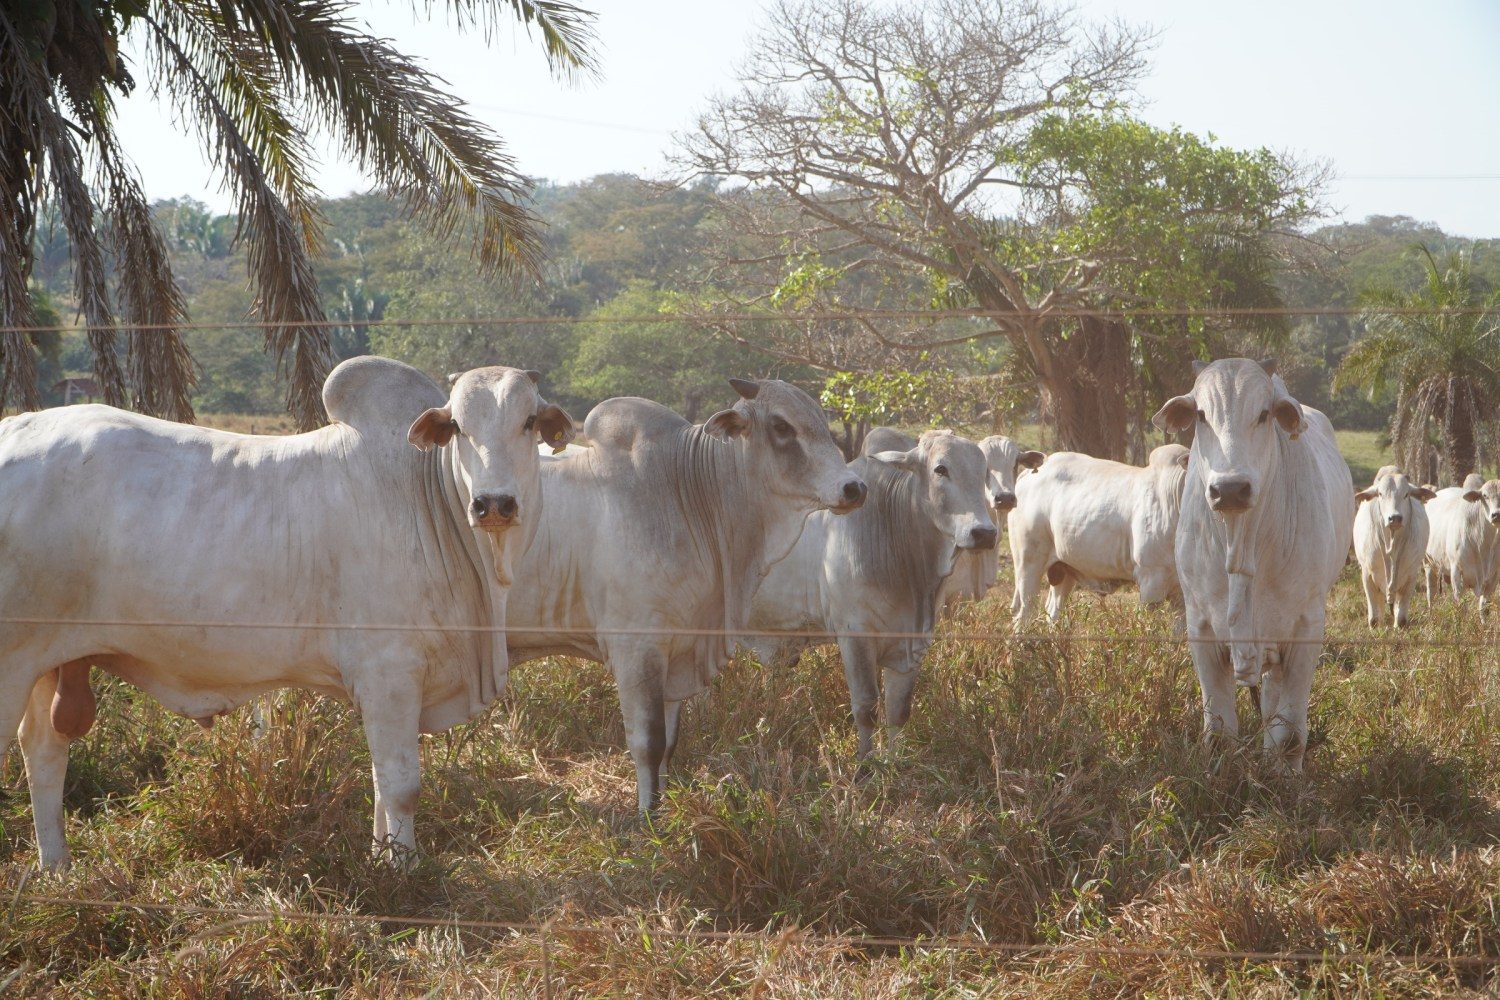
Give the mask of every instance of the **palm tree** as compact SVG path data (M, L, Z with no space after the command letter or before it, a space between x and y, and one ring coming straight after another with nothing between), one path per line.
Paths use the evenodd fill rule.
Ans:
M1492 432L1500 406L1500 321L1496 295L1483 296L1475 286L1469 253L1449 253L1441 265L1424 245L1412 248L1426 267L1422 285L1410 293L1389 287L1371 289L1362 296L1364 336L1349 349L1335 376L1334 387L1359 386L1375 397L1394 393L1396 405L1390 428L1398 463L1417 476L1433 473L1439 457L1447 482L1457 483L1487 460L1494 462Z
M345 0L0 0L0 401L36 408L35 355L25 328L38 325L28 288L38 214L53 209L72 246L75 295L93 352L97 380L107 401L176 419L190 419L195 372L178 330L187 317L167 252L115 123L115 100L137 87L136 73L196 129L238 205L238 238L245 240L258 320L266 324L267 343L289 380L288 407L305 428L322 421L319 389L330 359L323 319L312 262L321 244L323 221L310 167L309 131L334 136L346 155L439 232L464 237L482 269L526 273L536 270L541 250L534 219L522 204L530 189L496 135L461 109L433 75L382 40L360 31ZM491 31L511 15L538 31L553 70L563 76L591 72L592 14L560 0L446 0L457 27ZM128 39L142 56L128 68L119 46Z

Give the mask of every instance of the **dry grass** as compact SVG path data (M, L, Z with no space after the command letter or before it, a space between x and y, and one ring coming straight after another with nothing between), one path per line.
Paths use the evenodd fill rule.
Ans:
M367 862L368 762L356 719L328 701L283 698L269 734L257 739L245 718L226 719L208 735L121 685L104 685L99 726L74 748L68 792L75 869L61 879L31 875L26 892L214 906L608 924L609 933L538 938L489 930L415 929L389 924L241 923L217 917L15 904L0 926L3 995L79 994L168 996L415 995L578 996L871 996L1286 995L1411 996L1492 988L1489 969L1442 965L1284 963L1092 953L1018 956L855 947L777 935L792 927L822 934L983 936L996 941L1179 949L1500 955L1500 818L1494 808L1500 784L1494 650L1331 647L1314 695L1314 746L1305 780L1268 779L1252 747L1214 761L1199 747L1195 681L1181 645L946 641L936 647L902 754L858 776L836 656L818 653L781 675L738 661L689 713L675 780L656 828L639 825L611 682L598 665L561 661L518 669L508 698L476 724L428 741L419 833L426 855L413 873L396 876ZM0 877L13 893L35 858L18 753L2 775L11 794L0 806ZM1075 600L1073 627L1083 633L1158 634L1168 620L1116 598ZM1416 636L1472 639L1493 629L1447 606L1421 618ZM652 936L652 928L767 929L764 941L696 942ZM1334 631L1367 636L1353 578L1336 593ZM954 630L1001 625L1005 603L1000 594L948 624Z

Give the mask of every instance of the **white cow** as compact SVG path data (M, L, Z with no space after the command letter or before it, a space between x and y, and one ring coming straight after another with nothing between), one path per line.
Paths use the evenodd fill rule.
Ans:
M542 476L548 503L535 538L513 565L514 586L508 608L509 650L516 663L553 655L575 655L608 664L618 686L629 749L636 767L639 806L649 813L658 802L661 772L675 747L681 703L704 689L730 656L734 639L745 631L753 595L772 564L790 552L813 510L852 511L864 501L866 484L846 466L819 407L806 393L782 381L732 380L741 400L696 427L660 404L637 398L607 399L587 416L580 452L543 461Z
M506 649L481 627L504 625L507 591L494 552L506 557L537 524L541 503L536 440L565 443L573 431L566 413L538 397L535 374L497 367L468 372L447 393L410 366L380 358L358 358L340 364L325 381L323 399L333 424L309 433L284 437L250 436L181 425L98 405L67 407L0 420L0 734L21 733L42 865L57 868L68 861L61 796L69 741L86 733L94 718L90 665L120 677L201 725L271 689L296 687L348 700L360 712L373 763L375 844L402 855L415 847L413 821L419 786L418 736L469 721L502 693L507 681Z
M1450 487L1438 491L1427 507L1430 529L1426 546L1426 577L1429 606L1434 592L1444 579L1451 585L1455 600L1461 602L1466 589L1478 595L1480 612L1486 612L1500 574L1500 480L1483 481L1478 475L1470 475L1462 487Z
M1015 626L1020 629L1029 618L1044 576L1052 586L1046 609L1050 620L1057 621L1074 586L1085 581L1107 585L1135 582L1143 605L1174 599L1180 594L1174 547L1189 453L1182 445L1170 444L1153 449L1146 467L1137 467L1076 453L1053 453L1036 473L1022 478L1017 485L1017 504L1009 528L1016 583L1012 604Z
M1367 605L1367 620L1371 628L1378 628L1383 622L1386 610L1390 609L1396 628L1404 628L1408 623L1410 599L1418 579L1428 546L1429 522L1424 505L1436 495L1424 486L1414 485L1396 466L1385 466L1378 471L1370 487L1354 495L1358 506L1354 524L1354 545Z
M995 547L999 532L990 515L989 477L984 455L977 445L948 431L928 431L910 451L887 451L857 459L848 468L868 484L869 495L862 509L838 518L824 511L813 515L789 556L775 564L753 600L748 644L763 663L776 664L828 639L808 636L778 637L771 633L782 631L838 632L861 759L871 753L883 672L886 724L893 743L908 719L918 670L931 642L942 588L960 556ZM884 638L869 633L897 633L899 637Z
M999 529L1004 530L1008 516L1016 504L1015 490L1018 477L1041 466L1045 456L1038 451L1024 449L1010 438L998 434L984 437L978 444L985 457L991 480L987 488L993 517ZM998 547L960 552L955 569L944 584L940 605L946 607L960 601L980 599L996 584L999 573ZM883 451L908 451L917 446L917 439L892 428L878 427L867 434L861 454L870 455Z
M1199 366L1192 392L1169 400L1153 418L1156 426L1169 432L1194 431L1175 550L1185 604L1189 645L1202 690L1206 738L1238 736L1234 685L1259 686L1265 744L1290 771L1301 771L1305 751L1310 688L1323 641L1327 598L1345 563L1352 544L1353 483L1326 416L1291 397L1272 363L1232 359Z

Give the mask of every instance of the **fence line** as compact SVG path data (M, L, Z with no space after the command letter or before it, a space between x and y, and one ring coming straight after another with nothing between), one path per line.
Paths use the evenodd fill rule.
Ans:
M1388 306L1266 307L1196 307L1052 308L1037 311L977 310L836 310L783 313L750 311L714 313L658 313L620 317L581 316L483 317L440 319L383 319L253 320L204 323L144 323L116 322L97 329L137 332L240 329L413 328L460 326L501 326L652 323L802 323L810 321L850 321L976 319L1005 320L1101 319L1120 320L1155 318L1221 318L1358 316L1376 313L1383 315L1489 315L1496 311L1492 306L1436 307ZM82 332L92 328L85 324L29 325L0 326L1 333Z
M1269 645L1327 645L1412 648L1485 649L1500 651L1500 642L1494 638L1462 639L1436 639L1387 636L1343 637L1197 637L1175 634L1101 633L1061 633L1027 634L1007 630L941 632L801 629L793 630L628 626L550 626L324 622L76 618L0 616L0 625L193 629L232 629L278 631L351 631L526 635L585 637L593 636L771 638L835 641L841 638L952 641L1012 641L1023 644L1062 643L1152 645L1253 643Z
M877 936L808 933L792 929L777 933L766 931L721 931L692 928L643 928L638 925L586 924L475 919L457 916L423 917L386 914L331 913L300 910L217 907L145 901L104 900L32 894L17 892L12 898L12 911L19 902L37 906L51 905L116 912L126 910L227 918L239 923L257 921L288 921L363 924L393 924L398 926L503 931L519 935L540 936L545 941L554 936L618 936L622 934L690 941L775 943L788 939L816 946L854 950L872 948L899 948L917 950L1009 954L1038 961L1057 956L1141 957L1197 961L1235 960L1290 964L1356 964L1478 966L1500 966L1500 955L1459 955L1426 953L1275 951L1159 947L1059 942L1026 943L992 941L978 938ZM209 928L190 937L207 937L220 928Z

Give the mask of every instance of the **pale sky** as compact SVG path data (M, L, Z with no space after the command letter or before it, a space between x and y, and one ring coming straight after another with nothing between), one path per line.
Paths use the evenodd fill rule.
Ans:
M1078 0L1080 12L1093 19L1114 17L1156 28L1160 37L1142 90L1147 121L1212 133L1235 147L1265 146L1331 162L1338 176L1327 197L1335 217L1356 221L1370 214L1407 214L1467 236L1500 236L1500 0L1262 0L1234 4L1205 0ZM487 48L479 36L458 36L442 19L429 24L407 4L362 0L355 7L375 31L434 68L478 117L500 131L524 173L566 183L609 171L664 176L673 133L689 127L708 96L733 87L734 68L765 15L760 3L735 0L577 0L598 13L600 80L569 86L550 77L538 46L519 31L505 31ZM230 207L195 142L141 89L123 107L121 127L153 199L189 194L226 211ZM330 197L368 188L368 182L329 153L319 179Z

